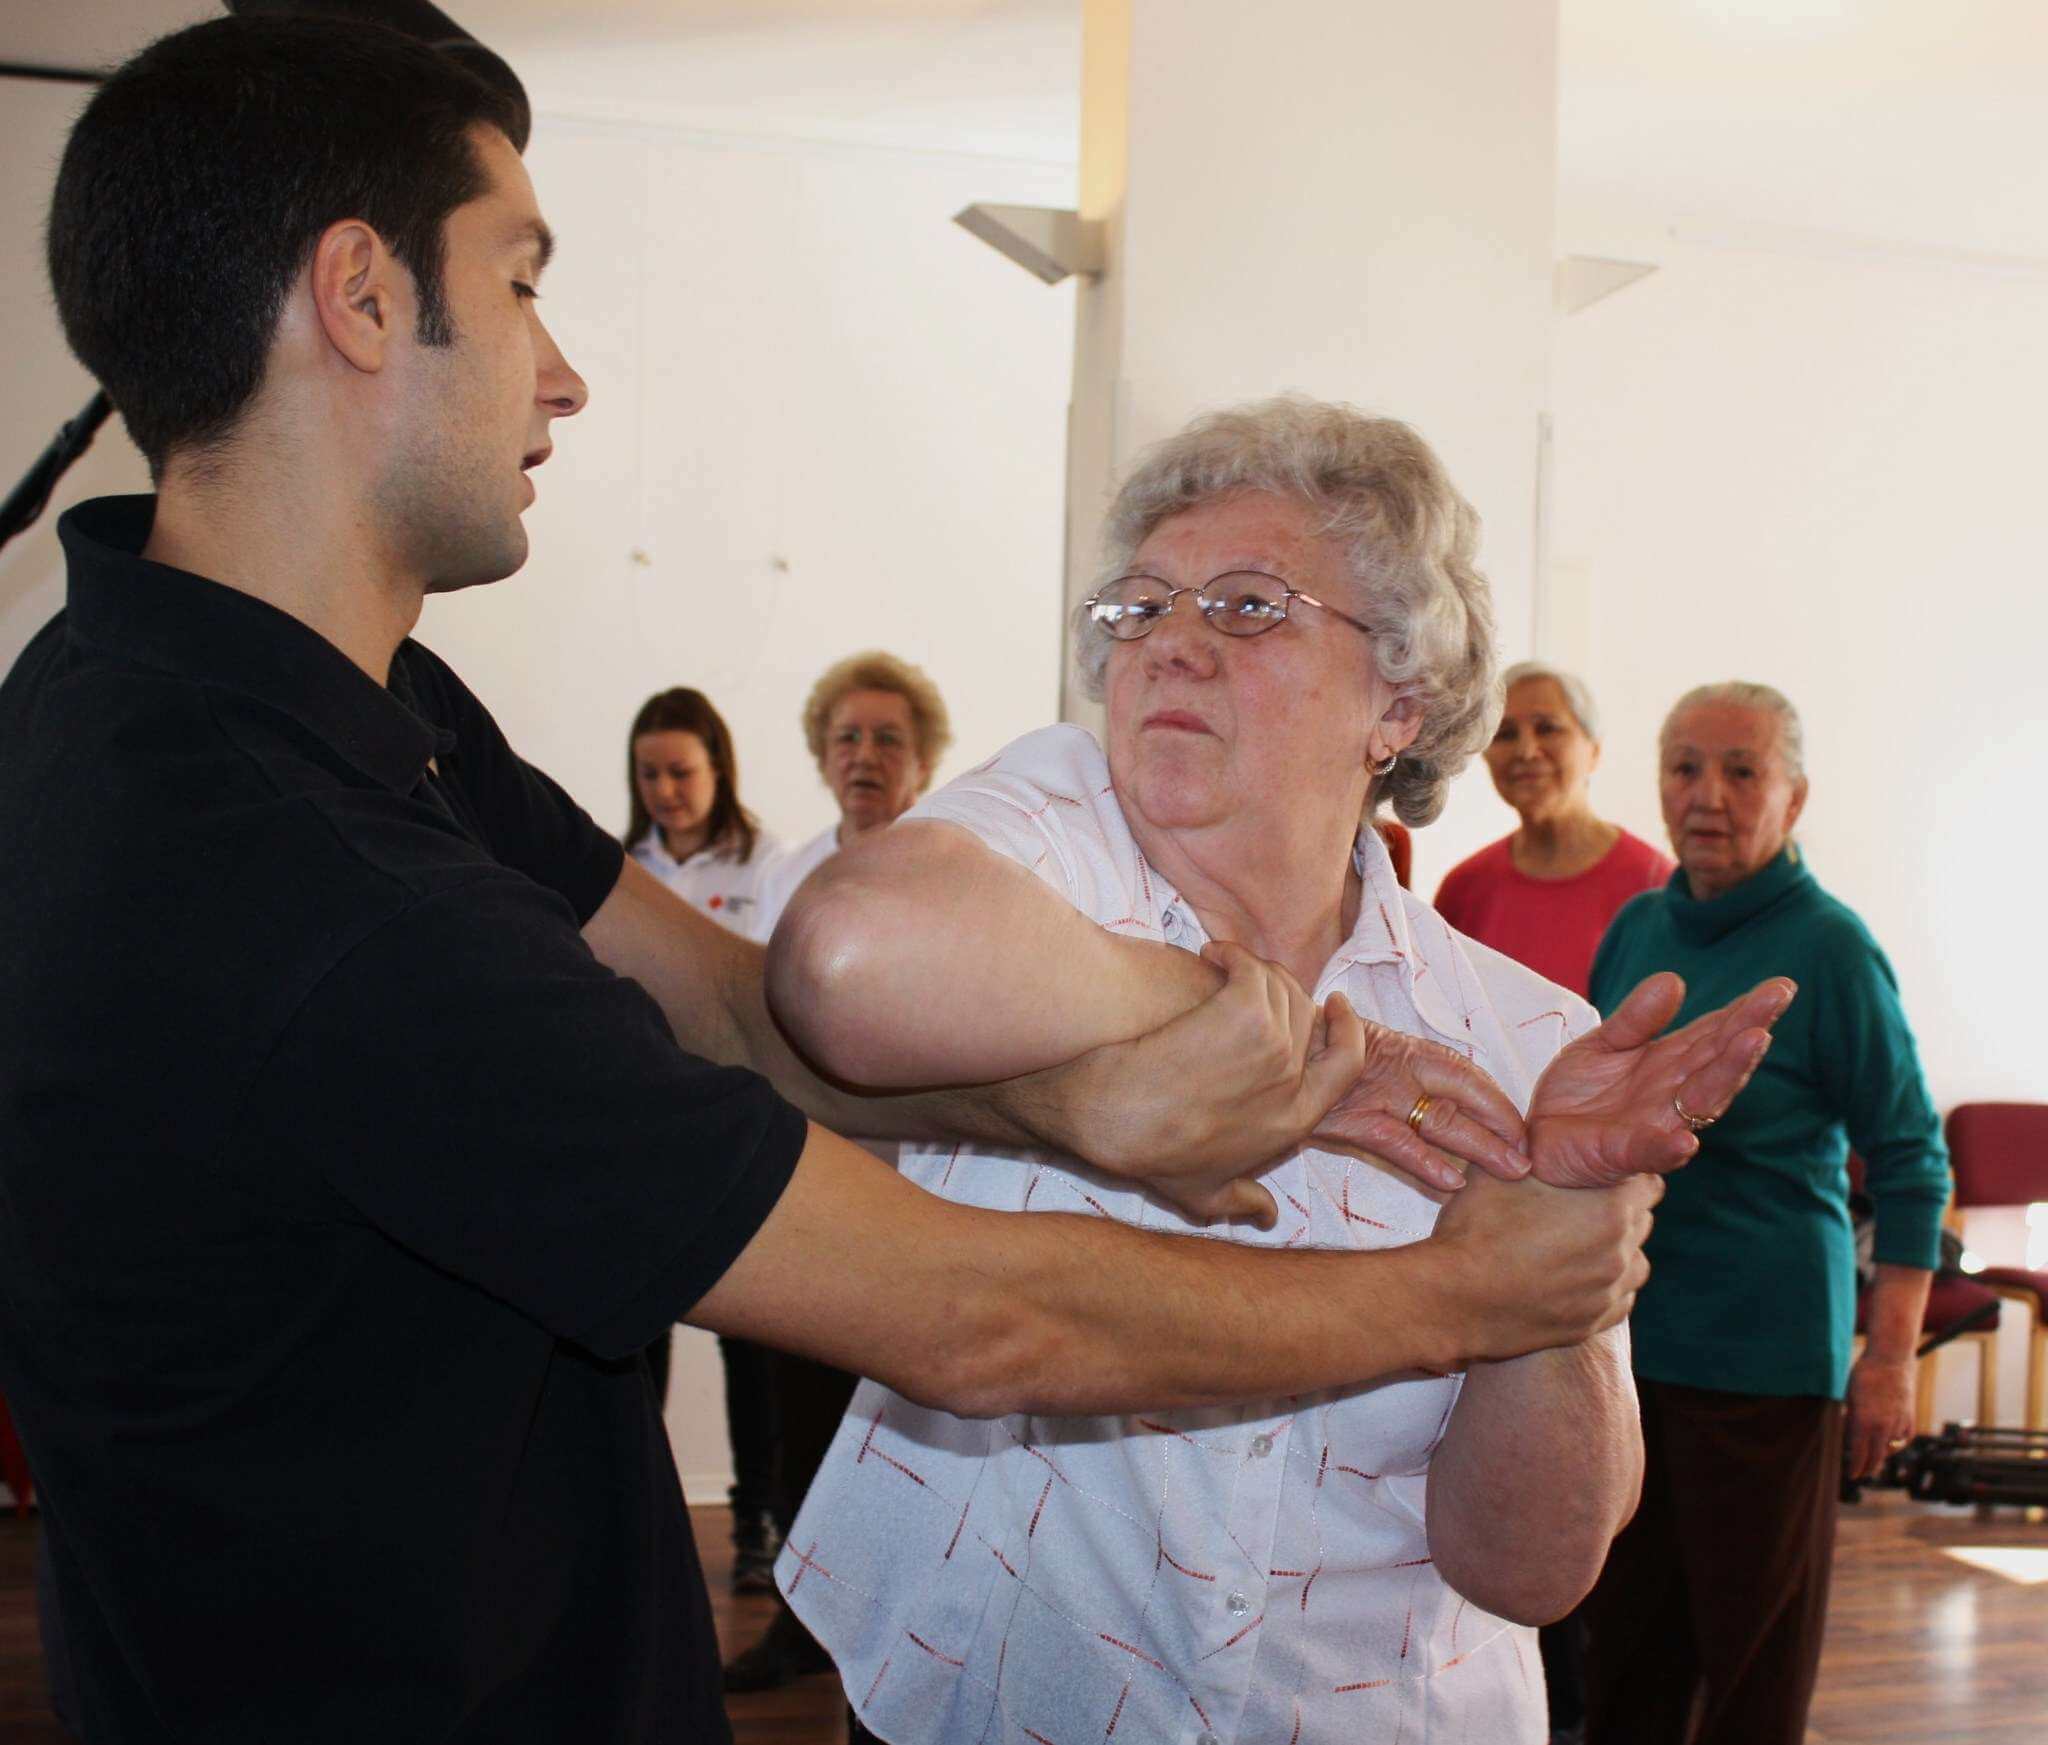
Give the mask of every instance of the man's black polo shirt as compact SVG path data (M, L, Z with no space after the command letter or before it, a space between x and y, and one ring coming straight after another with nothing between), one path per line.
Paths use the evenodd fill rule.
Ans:
M141 559L152 499L90 502L64 516L69 602L0 687L0 1371L43 1493L91 1742L693 1741L725 1738L708 1607L659 1410L638 1353L722 1275L786 1186L805 1126L760 1078L684 1055L648 995L595 962L578 931L616 882L622 853L558 787L515 756L483 707L438 658L407 642L383 689L300 622L242 593Z

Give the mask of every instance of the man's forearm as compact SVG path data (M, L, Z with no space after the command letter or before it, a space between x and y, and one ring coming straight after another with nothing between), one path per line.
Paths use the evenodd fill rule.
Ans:
M1110 1086L1098 1083L1094 1066L1066 1060L984 1084L897 1095L856 1094L826 1080L800 1056L769 1012L764 995L764 948L724 931L697 913L630 860L612 894L584 929L586 941L605 965L638 981L660 1005L681 1046L704 1058L758 1070L812 1118L836 1130L881 1139L960 1139L1004 1146L1042 1146L1099 1161L1093 1139ZM1127 1021L1142 1030L1142 1019L1192 1009L1221 979L1219 972L1190 953L1149 945L1152 986L1133 996ZM935 983L964 989L967 999L989 979L956 963L948 973L933 972ZM1133 948L1084 923L1090 947Z
M693 1323L789 1349L868 1375L920 1402L974 1417L1016 1412L1083 1414L1260 1400L1357 1383L1400 1370L1452 1367L1481 1317L1474 1305L1493 1288L1479 1269L1432 1242L1370 1254L1291 1251L1149 1232L1090 1215L999 1213L947 1203L894 1176L835 1136L815 1129L793 1182L746 1252L688 1316Z
M1634 1511L1643 1474L1640 1425L1625 1330L1617 1327L1580 1345L1472 1367L1430 1470L1427 1523L1433 1556L1446 1581L1475 1604L1514 1621L1541 1624L1561 1616L1589 1591L1615 1534Z

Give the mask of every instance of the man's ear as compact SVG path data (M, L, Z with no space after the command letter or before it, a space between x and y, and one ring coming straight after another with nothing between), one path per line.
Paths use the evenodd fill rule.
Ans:
M1786 827L1788 833L1796 824L1803 811L1808 796L1809 786L1807 778L1802 774L1795 783L1792 798L1787 812Z
M351 219L332 224L316 243L309 271L311 297L321 331L334 352L356 370L374 375L385 367L393 341L411 322L411 281L377 232L364 221Z
M1415 739L1422 723L1423 703L1417 695L1405 692L1396 696L1372 727L1368 737L1368 761L1376 764L1407 749Z

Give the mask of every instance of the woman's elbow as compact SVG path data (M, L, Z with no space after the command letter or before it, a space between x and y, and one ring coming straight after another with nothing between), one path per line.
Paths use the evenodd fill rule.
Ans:
M1435 1558L1439 1575L1452 1590L1475 1607L1516 1624L1535 1627L1551 1624L1568 1615L1591 1591L1605 1562L1604 1545L1600 1556L1589 1561L1560 1558L1545 1559L1542 1564L1517 1567L1514 1557L1478 1558L1468 1567L1459 1559Z
M879 906L832 876L829 866L805 882L778 923L768 946L764 972L764 993L772 1016L798 1049L825 1074L846 1084L865 1085L887 1082L886 1028L863 1016L874 992L870 984L885 950L877 947L889 919Z

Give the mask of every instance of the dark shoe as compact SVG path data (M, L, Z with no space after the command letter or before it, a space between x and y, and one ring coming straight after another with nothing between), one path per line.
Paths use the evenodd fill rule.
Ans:
M733 1591L742 1593L775 1591L773 1566L782 1544L782 1536L768 1511L735 1511L733 1530L734 1557L731 1579Z
M834 1662L787 1609L780 1610L761 1639L725 1664L722 1675L725 1692L741 1693L778 1689L804 1676L831 1670Z
M775 1551L771 1549L736 1551L731 1576L731 1585L734 1593L771 1593L777 1591L774 1577Z

